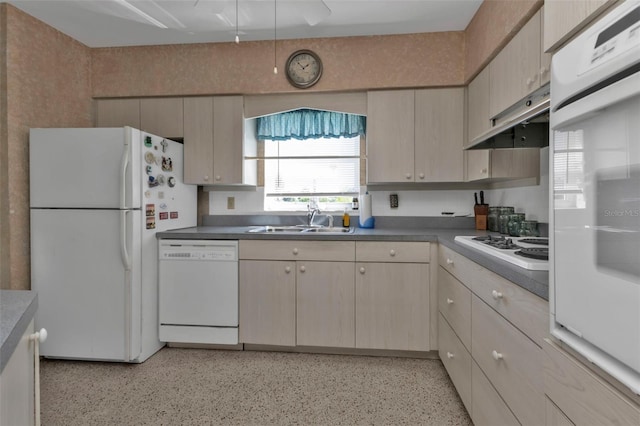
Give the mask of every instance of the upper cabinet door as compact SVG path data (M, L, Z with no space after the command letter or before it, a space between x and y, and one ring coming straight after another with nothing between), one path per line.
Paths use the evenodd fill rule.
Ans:
M243 111L244 105L242 96L215 96L213 100L213 127L214 137L213 152L214 184L237 184L244 183L243 173L244 161L244 116Z
M489 85L489 67L485 67L469 84L467 90L467 142L464 147L470 146L473 139L482 134L490 130L491 124L489 109L490 88Z
M169 138L180 138L184 137L183 128L183 98L149 98L140 100L141 130L159 136Z
M214 174L213 167L213 97L184 98L184 182L190 184L209 185L213 183L213 178Z
M447 88L445 89L428 89L415 91L415 182L460 182L464 180L463 153L464 123L464 88Z
M367 183L414 182L414 90L395 90L393 91L378 91L368 92L367 109Z
M96 101L96 114L95 127L120 127L129 126L138 129L140 128L140 99L100 99Z
M490 64L490 89L491 93L489 109L491 117L494 117L508 108L535 90L540 87L540 58L542 50L541 45L541 11L538 11L494 59Z
M564 43L590 22L609 5L616 2L613 0L545 0L544 13L544 34L543 51L555 51Z

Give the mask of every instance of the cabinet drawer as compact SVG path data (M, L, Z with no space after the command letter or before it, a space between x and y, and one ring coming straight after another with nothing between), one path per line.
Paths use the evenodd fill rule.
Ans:
M499 313L532 339L541 347L543 343L543 339L549 334L549 319L548 302L492 272L482 267L472 282L472 291Z
M545 416L545 409L543 389L543 381L541 373L543 352L539 347L480 299L472 295L472 356L478 364L521 423L536 425L544 424Z
M351 241L330 241L270 240L241 240L239 243L239 259L279 260L308 260L331 261L348 261L353 262L355 258L355 244Z
M441 266L466 286L470 288L472 281L483 268L474 262L455 252L449 248L442 245L439 245L438 257L440 266Z
M475 426L492 426L499 425L504 426L520 424L516 418L475 362L472 362L472 408L471 412L473 421Z
M438 271L438 306L441 313L451 326L466 348L470 351L471 345L471 292L454 277L443 268L439 266Z
M398 262L421 263L428 263L430 258L430 243L426 242L356 242L356 260L367 262Z
M467 410L471 413L471 356L442 315L439 315L438 322L438 340L439 356L451 379Z
M590 371L573 357L549 341L545 341L543 348L546 355L544 362L544 390L547 395L575 424L624 425L640 425L640 406L629 399L603 380Z

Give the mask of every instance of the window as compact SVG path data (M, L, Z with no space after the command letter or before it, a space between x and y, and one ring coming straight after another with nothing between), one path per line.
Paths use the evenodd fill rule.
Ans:
M559 208L585 208L585 201L583 192L584 180L584 170L583 166L584 162L583 154L584 150L584 138L582 129L574 131L554 131L554 157L553 164L555 205Z
M339 211L350 206L354 196L358 196L360 183L360 142L365 133L366 117L354 114L308 109L300 109L257 118L257 138L264 143L264 162L265 210L297 211L304 210L312 203L325 211Z
M350 206L353 198L358 195L360 183L360 136L305 139L305 140L290 139L274 141L268 140L264 142L264 160L265 210L292 211L306 210L311 202L324 211L340 211Z

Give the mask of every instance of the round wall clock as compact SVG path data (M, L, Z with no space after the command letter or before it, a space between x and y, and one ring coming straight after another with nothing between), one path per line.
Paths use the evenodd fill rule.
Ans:
M312 51L308 50L299 50L290 55L286 63L286 72L287 78L292 85L298 88L309 88L318 82L321 76L323 68L322 63L318 55Z

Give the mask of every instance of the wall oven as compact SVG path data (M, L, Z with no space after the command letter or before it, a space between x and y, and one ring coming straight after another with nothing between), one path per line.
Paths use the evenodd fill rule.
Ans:
M636 393L640 395L640 0L625 1L555 54L552 61L550 126L551 130L551 162L550 273L551 333Z

